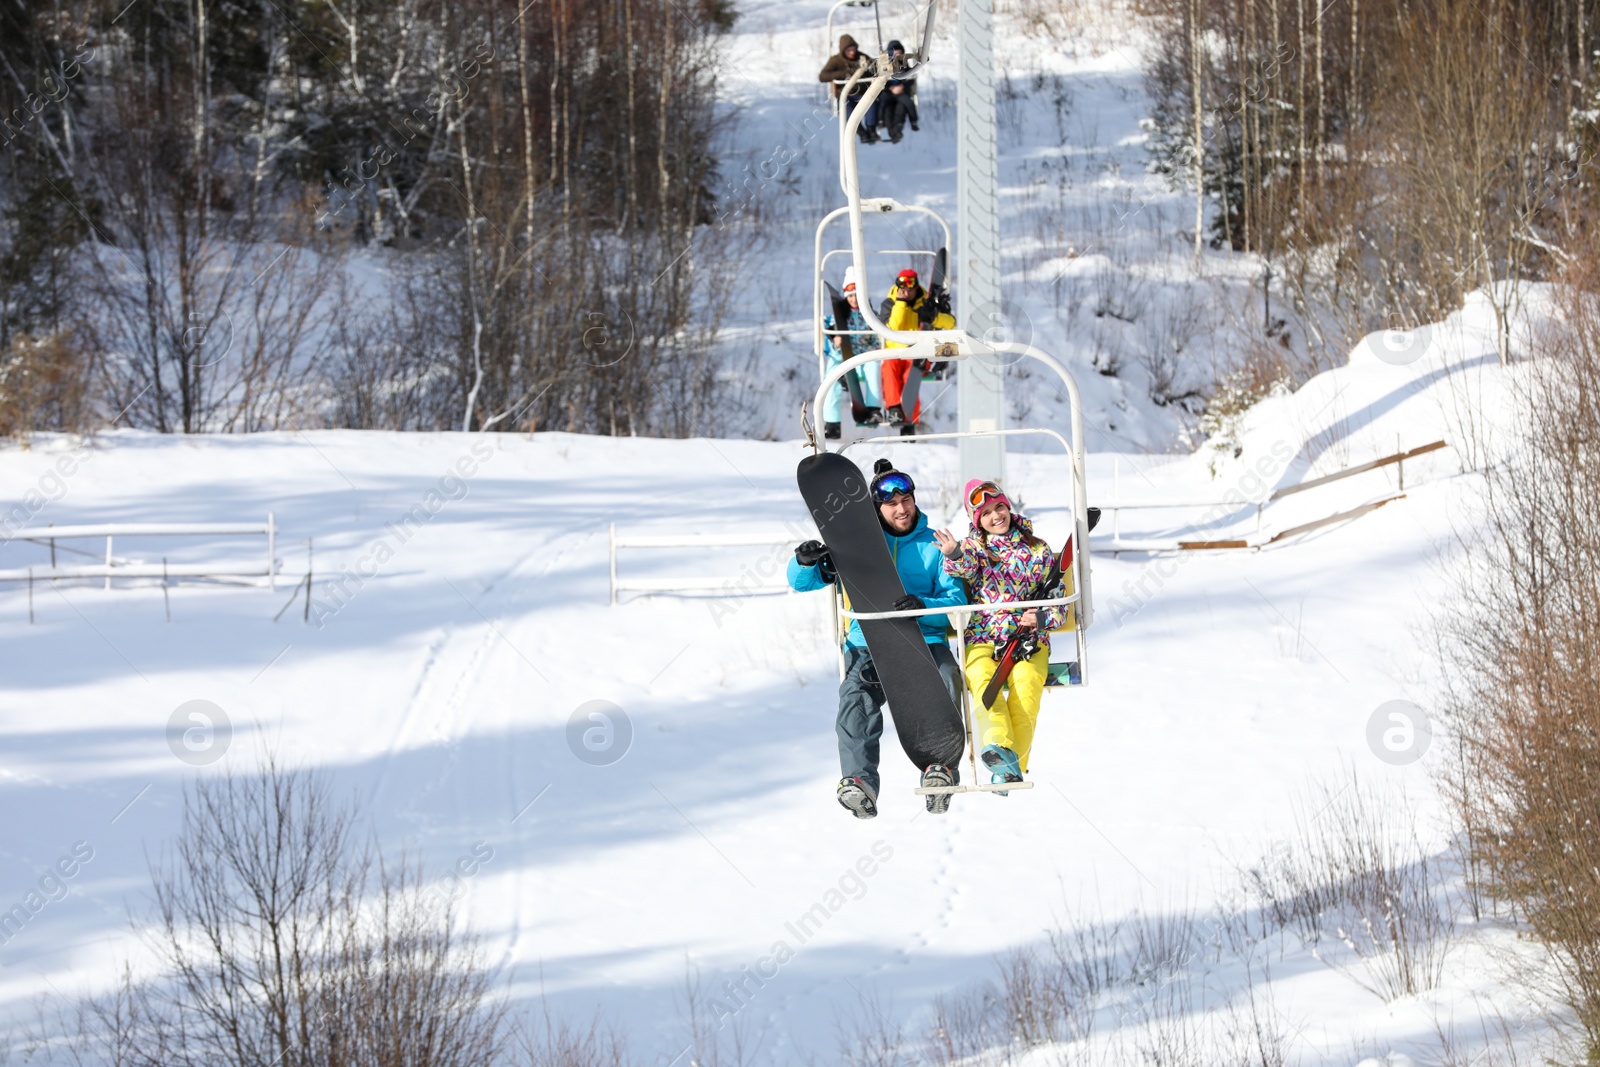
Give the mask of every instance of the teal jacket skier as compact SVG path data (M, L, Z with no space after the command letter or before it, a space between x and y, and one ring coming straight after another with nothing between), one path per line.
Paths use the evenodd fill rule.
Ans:
M909 533L898 535L886 528L885 537L906 593L918 596L927 607L956 607L967 603L966 594L959 580L946 573L943 564L944 558L925 515L918 510L913 527ZM792 557L787 566L787 577L790 588L802 592L822 589L832 584L832 576L824 577L821 563L805 566ZM919 618L925 640L930 644L945 644L949 624L946 616L932 615ZM866 643L858 622L851 621L845 643L847 647L864 648Z
M874 818L880 781L878 771L885 696L859 623L852 621L843 647L844 677L840 684L836 731L843 777L836 788L838 802L860 819ZM900 610L956 607L966 603L965 591L958 580L945 573L942 552L915 500L911 477L894 470L887 459L878 460L869 490L905 594L894 606ZM786 571L790 587L801 592L827 588L837 580L828 548L817 540L799 545ZM949 618L941 613L918 617L920 628L952 704L959 708L963 679L946 640ZM959 783L960 741L948 763L919 764L922 786L952 786ZM927 811L938 814L948 811L950 793L926 795Z

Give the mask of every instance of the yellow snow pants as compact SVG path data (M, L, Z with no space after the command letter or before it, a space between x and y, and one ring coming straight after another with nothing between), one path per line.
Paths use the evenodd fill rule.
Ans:
M1009 748L1017 754L1020 769L1026 774L1038 715L1049 668L1049 648L1041 648L1031 659L1015 663L1004 690L996 697L993 707L986 710L982 705L982 694L998 668L998 661L993 658L993 644L977 644L966 647L964 671L972 695L976 727L981 733L980 748L991 745Z

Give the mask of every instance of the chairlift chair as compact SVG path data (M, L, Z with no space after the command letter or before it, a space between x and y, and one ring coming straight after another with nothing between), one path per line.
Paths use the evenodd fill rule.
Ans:
M822 320L830 309L828 269L837 257L854 255L850 247L837 247L823 251L825 233L829 226L849 214L850 208L844 207L830 212L817 227L815 237L813 291L814 299L813 328L814 354L818 360L819 375L826 373L828 356L827 347L828 335L863 336L874 335L872 330L840 330L825 330ZM943 235L942 248L948 249L952 244L950 224L937 212L924 206L903 204L891 198L877 198L866 202L868 210L876 214L908 213L930 218L938 225ZM907 248L870 249L868 255L936 259L939 249ZM935 380L936 376L931 370L923 372L923 382ZM860 294L861 299L872 300L876 295L862 290Z

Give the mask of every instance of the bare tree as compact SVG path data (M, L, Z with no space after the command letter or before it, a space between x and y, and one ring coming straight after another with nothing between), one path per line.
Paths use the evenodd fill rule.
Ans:
M258 774L200 779L186 792L181 832L169 853L152 867L154 910L147 937L159 967L146 979L128 973L112 992L85 1002L72 1052L77 1063L106 1062L132 1067L231 1065L235 1067L335 1067L360 1064L427 1067L480 1067L496 1060L503 1048L503 1009L490 996L490 980L471 939L461 932L450 899L427 893L419 867L405 862L391 864L357 835L355 811L334 802L325 780L312 773L286 770L268 756Z
M1461 558L1457 596L1439 623L1450 689L1447 711L1457 743L1455 764L1442 780L1462 819L1491 899L1506 902L1527 924L1547 953L1553 992L1570 1010L1583 1060L1600 1057L1600 841L1593 829L1600 820L1600 466L1593 453L1600 434L1600 319L1590 273L1569 291L1565 323L1540 345L1545 354L1516 398L1521 439L1486 468L1487 494L1477 537Z

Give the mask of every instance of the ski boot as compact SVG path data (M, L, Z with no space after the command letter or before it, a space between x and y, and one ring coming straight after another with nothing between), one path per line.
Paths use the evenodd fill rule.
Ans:
M991 773L991 785L1021 783L1024 779L1020 774L1005 770L997 770ZM1009 790L994 790L994 796L1009 796Z
M824 422L823 426L824 438L828 440L837 440L841 438L842 432L841 422Z
M994 773L1008 773L1017 776L1006 780L1022 781L1018 757L1013 750L997 745L988 745L980 752L980 760Z
M959 782L951 770L940 764L930 764L923 773L920 783L923 788L953 786ZM934 814L943 814L948 811L953 794L945 793L941 794L930 794L925 797L927 812Z
M859 777L845 777L839 782L836 793L839 803L854 814L857 819L870 819L877 815L875 791Z
M1020 770L1018 758L1012 750L999 746L991 745L985 747L980 756L982 762L992 771L991 784L1005 784L1018 783L1024 780ZM1006 796L1009 792L999 791L997 795Z

